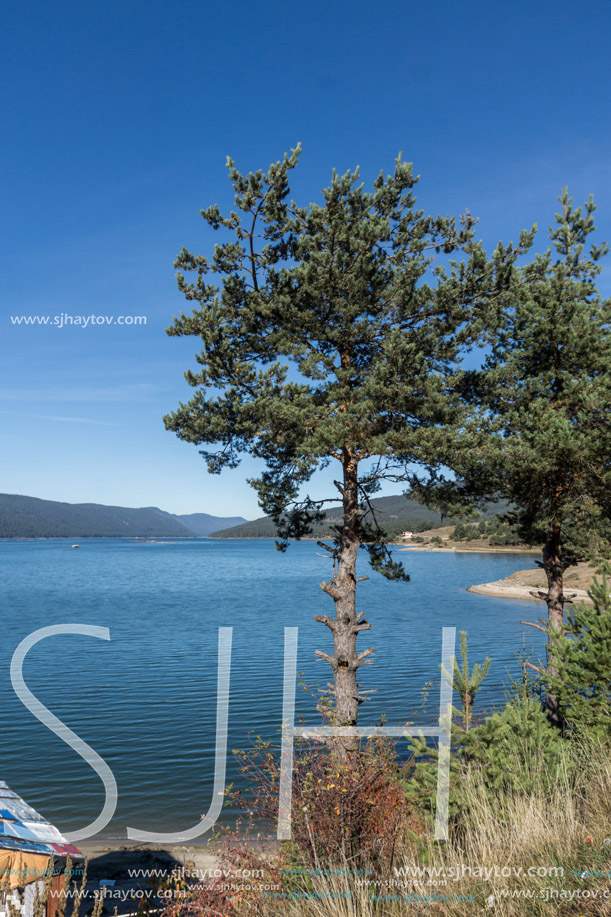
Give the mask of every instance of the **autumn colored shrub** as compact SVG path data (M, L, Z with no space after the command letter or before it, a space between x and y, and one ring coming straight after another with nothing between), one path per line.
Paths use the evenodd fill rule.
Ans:
M166 917L242 917L247 914L251 917L271 917L282 912L282 905L286 903L287 874L283 868L285 859L281 851L276 851L273 857L266 856L264 852L250 847L241 838L239 845L235 837L218 850L218 869L212 871L211 875L187 887L185 893L168 899L168 906L165 911Z
M292 795L292 842L290 847L293 857L311 869L348 861L356 870L366 861L369 869L390 871L399 847L413 842L425 830L422 821L413 814L401 784L401 765L396 756L395 743L382 738L376 738L346 750L307 741L296 743ZM240 752L243 774L252 790L250 794L234 796L235 800L256 817L275 823L278 817L279 761L270 744L258 740L248 752Z

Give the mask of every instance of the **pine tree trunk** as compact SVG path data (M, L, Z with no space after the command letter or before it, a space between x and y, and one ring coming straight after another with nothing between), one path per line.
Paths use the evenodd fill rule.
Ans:
M342 489L343 503L343 525L341 539L336 559L335 573L332 581L321 583L321 588L334 599L335 607L335 619L319 614L314 619L327 625L333 633L334 652L331 656L319 650L315 651L317 656L329 662L334 672L334 683L328 685L328 693L334 697L333 725L343 725L352 726L357 724L359 705L361 701L357 684L357 669L367 662L365 658L374 652L373 647L357 654L356 645L358 633L371 627L356 611L356 564L360 543L359 528L358 473L358 462L352 450L344 449L342 455L343 477Z
M548 627L555 632L562 632L564 627L564 609L563 576L567 565L560 559L560 529L556 527L550 530L543 552L543 567L547 577L548 589L545 600L548 608ZM548 717L555 725L560 725L560 718L558 706L558 698L548 690L546 696L546 708ZM550 647L550 642L548 637L546 672L550 675L557 675L557 666Z

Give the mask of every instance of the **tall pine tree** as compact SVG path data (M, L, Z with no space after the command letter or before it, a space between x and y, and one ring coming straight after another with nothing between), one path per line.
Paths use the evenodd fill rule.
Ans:
M607 245L587 245L594 227L592 199L576 209L564 188L555 227L550 227L551 248L522 268L513 265L506 292L498 301L498 311L489 331L491 351L482 370L466 375L464 389L476 412L448 459L457 474L457 482L445 486L469 497L503 496L513 504L522 539L529 544L544 544L541 564L547 576L547 589L537 594L547 603L548 619L532 626L561 635L565 628L564 605L571 598L563 593L564 573L571 564L603 555L611 542L611 300L603 299L595 286ZM547 707L551 719L559 721L558 702L553 690L547 691ZM553 651L548 643L547 673L551 676L558 674Z
M215 446L203 454L212 473L236 466L245 452L265 461L265 471L253 481L262 509L275 519L283 549L288 539L308 535L327 501L312 501L303 490L315 470L333 463L337 470L335 486L343 514L334 542L327 546L333 565L333 577L320 586L335 602L335 616L316 615L333 633L333 653L316 652L333 670L333 682L327 687L334 700L334 720L341 724L356 724L361 695L356 670L371 661L372 647L357 653L357 636L371 626L356 609L356 563L360 545L366 544L372 565L389 578L408 579L401 566L390 558L386 535L377 522L371 500L383 480L408 481L410 461L433 465L462 413L453 382L460 354L474 333L470 323L474 305L488 296L487 284L503 271L500 263L494 271L473 236L473 221L427 216L415 207L413 167L398 158L392 176L379 175L370 191L365 190L357 172L334 175L320 202L301 207L289 201L289 176L299 157L299 149L264 171L242 174L228 161L236 208L225 217L215 205L201 213L207 223L225 234L209 259L183 250L177 260L179 290L196 306L190 315L180 314L167 333L200 337L199 370L185 375L195 391L193 398L165 419L166 427L188 442ZM462 249L466 260L447 265L448 255ZM509 248L500 259L510 264L517 254Z

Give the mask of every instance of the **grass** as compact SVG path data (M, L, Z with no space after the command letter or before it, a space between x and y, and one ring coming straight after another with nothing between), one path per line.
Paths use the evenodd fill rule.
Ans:
M491 801L476 770L464 779L465 818L457 820L449 844L434 843L429 837L419 851L409 850L399 858L391 876L379 877L377 885L360 884L347 874L313 879L312 890L321 897L291 901L284 913L291 917L396 917L407 913L467 917L485 910L501 917L537 917L541 915L611 915L611 896L605 900L603 893L611 888L611 847L603 844L611 829L611 761L605 749L570 749L558 770L557 779L550 792L536 791L527 795L508 795ZM391 900L412 895L411 900Z
M402 917L406 914L465 917L486 912L501 917L569 917L604 917L611 914L611 846L604 843L611 834L611 759L608 747L586 743L567 743L553 773L544 776L530 793L502 792L493 797L486 790L483 770L475 768L460 776L462 809L452 822L449 842L434 842L428 828L398 849L386 872L377 861L369 873L367 857L358 857L359 872L355 875L355 858L340 853L316 859L319 869L312 869L312 850L287 849L277 862L268 866L279 891L264 899L259 892L245 899L217 898L209 910L205 895L196 897L189 906L182 905L173 913L265 917ZM303 874L280 878L280 864L303 868ZM509 768L531 767L518 754L506 763Z

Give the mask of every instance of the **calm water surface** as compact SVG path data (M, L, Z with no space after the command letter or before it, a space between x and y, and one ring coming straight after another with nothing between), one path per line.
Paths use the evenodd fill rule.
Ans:
M125 838L125 826L152 831L179 831L188 828L208 809L212 787L217 672L216 659L219 626L233 625L229 748L245 747L249 732L276 738L281 722L283 627L299 626L299 668L308 683L326 684L331 673L327 664L314 658L316 647L330 652L330 631L312 620L315 613L332 613L332 602L317 586L330 575L328 561L316 555L314 542L295 543L284 556L275 550L272 541L193 540L163 545L110 540L81 540L78 552L65 540L0 543L0 598L2 614L0 736L0 776L64 831L76 830L97 817L105 798L99 777L72 751L33 717L14 695L9 676L10 659L19 642L39 627L74 622L109 627L111 642L84 636L53 636L32 649L23 668L27 684L36 696L110 764L119 785L119 801L115 817L103 834ZM544 635L518 623L540 612L535 604L467 594L467 585L494 580L534 564L531 555L401 553L413 580L409 584L390 583L375 574L359 587L359 604L374 629L361 635L359 647L376 646L375 664L360 670L362 686L378 690L362 708L361 723L377 723L383 712L389 724L430 720L437 698L442 626L468 630L471 663L492 656L492 668L478 698L480 713L502 703L510 675L519 672L516 657L524 642L540 656ZM320 724L310 694L298 692L298 710L313 724ZM228 760L228 781L240 779L232 756ZM433 682L425 712L422 708L422 693L425 683ZM361 574L368 572L363 556Z

